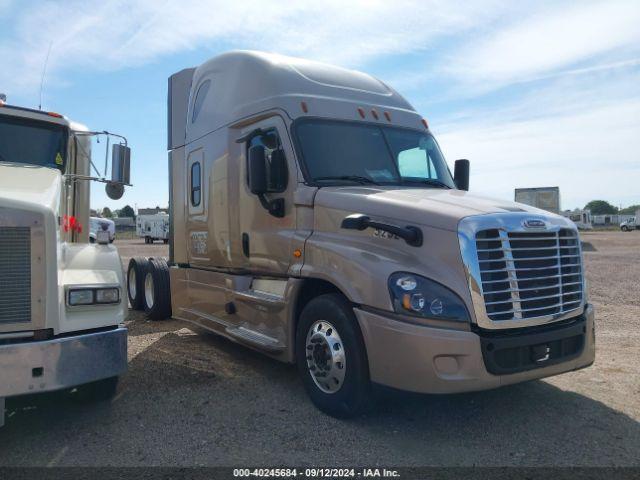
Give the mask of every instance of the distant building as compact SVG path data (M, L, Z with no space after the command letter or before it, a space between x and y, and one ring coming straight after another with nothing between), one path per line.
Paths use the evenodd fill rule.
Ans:
M137 214L138 215L153 215L159 213L169 213L168 208L164 208L156 207L154 208L139 208Z

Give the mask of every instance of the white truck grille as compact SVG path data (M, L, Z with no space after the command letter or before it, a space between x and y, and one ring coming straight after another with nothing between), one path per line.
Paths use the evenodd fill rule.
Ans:
M556 231L530 232L511 232L496 228L477 231L475 236L482 290L482 295L487 316L492 321L501 321L531 319L551 315L556 316L581 307L583 298L583 284L580 246L577 234L574 230L562 228Z
M17 323L31 323L31 233L29 227L18 227L0 226L0 324Z

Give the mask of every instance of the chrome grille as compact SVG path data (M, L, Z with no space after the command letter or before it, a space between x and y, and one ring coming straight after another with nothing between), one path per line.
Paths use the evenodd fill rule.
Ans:
M501 229L487 229L478 231L475 237L485 310L490 320L495 321L520 320L562 314L581 307L583 293L583 282L579 239L576 231L570 229L562 228L556 231L532 232L512 232Z
M31 322L31 236L29 227L14 227L0 226L0 324L17 323Z

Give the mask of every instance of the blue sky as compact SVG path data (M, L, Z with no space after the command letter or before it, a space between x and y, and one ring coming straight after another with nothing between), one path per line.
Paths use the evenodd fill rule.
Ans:
M109 200L98 185L92 191L92 207L134 205L144 207L167 204L166 121L166 77L230 49L256 49L314 59L368 72L393 85L426 117L450 162L459 157L472 160L471 191L510 200L515 187L560 186L563 209L578 207L597 197L622 206L640 202L640 3L636 1L522 2L436 0L352 1L304 2L173 0L107 1L60 1L0 0L0 91L8 95L9 103L33 107L38 105L40 79L49 44L51 49L43 97L43 108L59 112L96 130L110 130L127 136L133 149L132 180L135 184L119 202ZM94 150L102 165L103 149Z

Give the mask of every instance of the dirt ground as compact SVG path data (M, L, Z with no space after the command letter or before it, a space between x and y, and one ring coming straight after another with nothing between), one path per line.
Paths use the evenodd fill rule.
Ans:
M122 379L117 396L109 403L79 406L61 394L27 396L7 400L8 417L6 426L0 430L0 465L161 465L184 466L211 465L259 466L272 465L383 465L412 466L485 465L489 466L640 465L640 233L601 232L582 235L594 248L584 254L590 301L595 305L597 317L597 360L591 368L546 379L484 392L443 396L388 393L370 415L346 422L324 416L309 403L294 369L208 333L196 332L187 324L177 321L151 322L135 311L128 316L130 369ZM132 240L117 242L125 265L131 255L167 256L167 246Z

